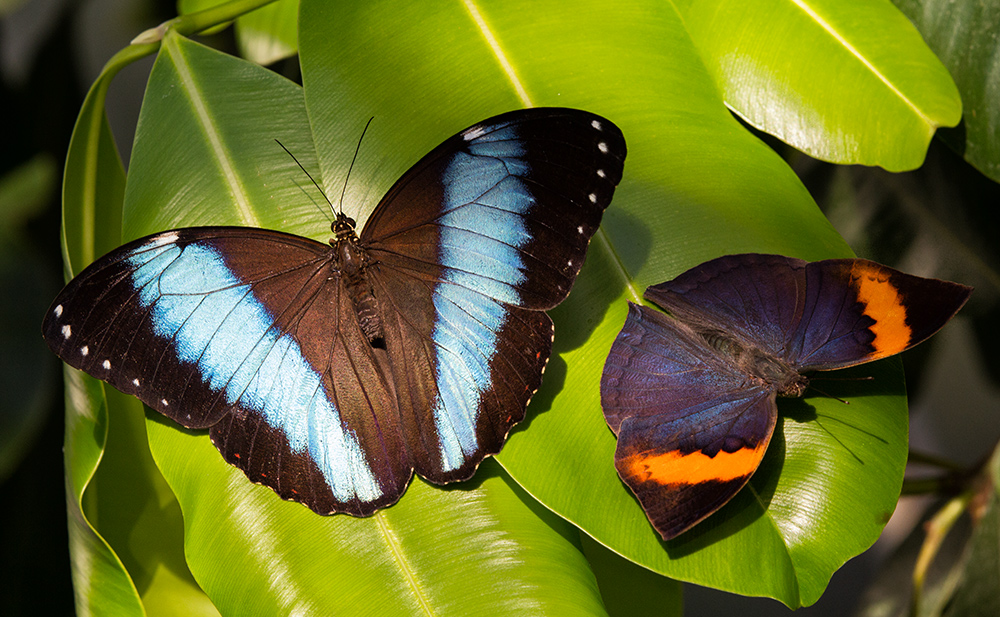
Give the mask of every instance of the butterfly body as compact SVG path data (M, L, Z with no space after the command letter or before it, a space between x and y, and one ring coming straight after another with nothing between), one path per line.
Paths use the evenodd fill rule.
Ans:
M748 388L763 387L775 389L778 396L787 397L801 397L808 384L808 379L802 375L790 364L757 348L716 329L701 331L692 329L687 335L697 340L701 339L709 349L706 353L713 351L719 354L725 363L730 364L745 376L744 387Z
M513 111L472 126L436 147L399 179L374 210L359 235L351 218L338 214L329 244L277 231L235 227L183 228L149 236L119 247L84 270L57 296L42 325L48 346L67 363L117 387L188 428L206 429L224 458L259 483L322 514L344 512L363 517L398 500L415 472L438 484L470 478L484 457L498 452L538 386L552 348L553 325L545 310L559 304L568 292L622 172L626 146L617 126L593 114L564 108Z
M618 438L615 461L620 477L636 495L651 522L665 540L678 536L720 508L745 485L763 458L778 419L776 397L802 397L810 381L803 373L847 367L892 355L923 341L946 323L966 301L972 289L950 282L914 277L863 259L831 260L810 263L782 256L749 254L722 257L697 266L670 281L649 287L644 295L671 314L630 304L628 317L609 354L601 381L602 404L607 422Z
M367 254L355 231L355 221L341 213L331 227L335 237L329 240L338 261L333 265L334 271L340 274L358 317L359 323L369 342L374 347L384 347L384 333L378 311L378 303L366 271L371 264Z

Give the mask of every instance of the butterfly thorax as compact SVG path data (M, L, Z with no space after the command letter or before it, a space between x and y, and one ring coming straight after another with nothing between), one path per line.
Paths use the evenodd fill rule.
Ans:
M700 332L707 343L721 354L731 359L743 372L755 380L759 380L776 389L779 397L802 397L809 380L800 374L794 367L782 360L758 348L746 345L726 333L717 331Z
M355 221L341 213L330 227L336 236L329 241L333 248L341 280L355 310L359 324L367 339L373 347L384 348L384 333L373 288L367 274L369 263L368 254L361 245L355 230Z

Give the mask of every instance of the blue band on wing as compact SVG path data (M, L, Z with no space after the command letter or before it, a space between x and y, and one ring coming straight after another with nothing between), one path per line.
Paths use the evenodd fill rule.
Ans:
M273 327L274 318L254 296L249 285L241 283L226 266L221 254L209 247L192 243L182 248L161 238L158 246L145 245L128 260L134 268L132 279L142 305L149 308L155 335L174 341L180 361L195 364L210 389L221 393L229 405L237 404L260 414L270 426L283 431L293 452L308 451L339 501L357 499L368 502L382 496L379 485L365 459L355 434L343 426L340 415L331 403L320 376L305 359L295 339Z
M505 320L506 315L496 303L483 303L480 295L459 285L441 284L436 288L433 300L437 319L432 336L438 348L435 371L439 394L434 410L435 424L440 437L443 467L449 471L460 467L477 448L476 421L482 393L491 387L490 359L495 355L497 347L497 333Z
M525 162L513 158L519 151L514 142L503 142L496 153L497 144L477 144L484 154L475 156L462 152L455 153L443 176L444 198L443 213L440 219L440 258L447 280L473 289L493 298L512 304L520 304L520 299L515 286L524 281L524 266L519 249L529 241L531 236L525 226L523 216L535 205L535 200L520 178L511 173L515 167L518 175L529 173Z
M433 299L436 317L432 338L439 350L434 365L439 394L433 411L441 446L442 465L445 471L457 469L478 449L476 430L481 397L491 386L490 361L497 352L497 334L508 316L501 303L520 304L516 286L525 280L521 249L532 239L522 217L535 205L535 199L519 177L530 172L526 162L519 158L524 153L513 130L508 127L485 136L471 133L466 137L477 141L468 147L473 154L457 152L443 175L444 211L440 219L439 253L443 270L443 281L436 286ZM495 300L484 302L484 295Z

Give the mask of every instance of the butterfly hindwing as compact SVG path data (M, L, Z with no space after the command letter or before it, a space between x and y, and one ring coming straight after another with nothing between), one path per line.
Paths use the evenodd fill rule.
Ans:
M372 347L359 326L343 284L329 284L324 273L301 292L310 298L282 325L283 341L296 341L307 364L301 362L299 354L277 345L268 356L279 378L248 390L238 403L254 410L253 398L264 398L263 414L233 413L211 428L213 440L229 462L244 469L252 480L271 486L282 497L303 502L319 513L347 512L364 516L396 501L406 489L413 469L399 425L391 369L384 350Z
M628 317L609 354L601 383L602 406L609 425L618 437L615 462L619 475L639 500L651 522L664 539L670 539L707 517L731 499L746 483L761 462L776 423L775 389L763 383L748 388L749 377L724 360L685 324L646 307L630 304Z
M469 478L485 455L498 452L512 426L522 419L527 401L540 384L542 371L551 350L553 326L546 313L504 305L460 286L426 284L435 290L426 295L414 294L409 298L427 301L435 309L430 312L412 310L410 301L385 313L387 344L396 372L402 421L418 473L432 482L442 483ZM388 289L406 280L399 277L378 281ZM422 323L424 315L435 315L435 322L430 328ZM406 297L392 293L391 298Z
M777 415L774 392L758 391L744 397L729 399L713 399L709 405L692 411L692 416L672 421L649 418L627 421L619 435L615 464L619 475L635 494L650 521L664 540L672 539L715 512L733 498L746 484L761 463L774 431ZM697 417L713 419L711 423L682 438L677 437L690 429Z
M375 265L369 272L374 284L393 305L380 309L387 327L387 345L400 389L400 412L419 473L435 483L468 478L484 456L498 452L512 426L522 419L525 405L540 385L542 371L551 352L553 326L545 311L565 299L584 260L586 250L621 176L626 151L622 133L607 120L582 111L540 108L507 113L464 130L429 153L395 184L368 221L360 237ZM406 208L389 206L397 202L410 205Z

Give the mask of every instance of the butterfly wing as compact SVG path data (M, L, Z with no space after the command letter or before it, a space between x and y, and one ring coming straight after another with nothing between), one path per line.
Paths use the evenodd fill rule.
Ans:
M648 287L644 295L680 320L703 332L720 331L775 357L785 357L788 343L801 321L804 308L805 261L776 255L742 254L725 256L705 262L687 271L670 281Z
M498 452L512 426L523 418L525 406L540 384L542 371L551 352L553 326L545 311L565 299L584 260L586 249L621 177L626 150L621 132L609 121L586 112L562 109L532 109L506 113L468 128L434 149L397 182L373 213L360 238L374 264L368 271L378 297L400 403L401 422L419 474L439 484L469 477L485 456Z
M628 317L607 358L601 383L601 398L606 420L618 437L615 464L621 478L637 497L649 520L666 541L689 529L724 505L743 487L760 464L774 430L777 416L774 388L739 371L685 324L651 309L630 303Z
M319 513L346 512L362 516L398 500L413 473L397 428L378 419L395 413L395 395L385 351L371 348L360 329L346 293L330 265L330 246L280 232L242 228L196 228L170 231L132 242L102 257L69 283L56 299L43 324L43 333L52 350L70 365L104 380L188 428L210 428L211 438L226 460L243 470L250 479L273 488L282 498L298 500Z
M966 302L972 289L955 283L909 275L867 260L847 259L809 262L777 255L742 254L721 257L694 267L673 280L648 288L645 296L686 322L707 329L723 324L726 331L743 342L787 362L801 371L842 368L890 356L920 343L941 328Z
M788 347L789 358L803 371L841 368L895 355L929 338L954 316L969 298L973 288L947 281L918 277L863 259L839 259L809 263L805 268L803 317L799 322Z

